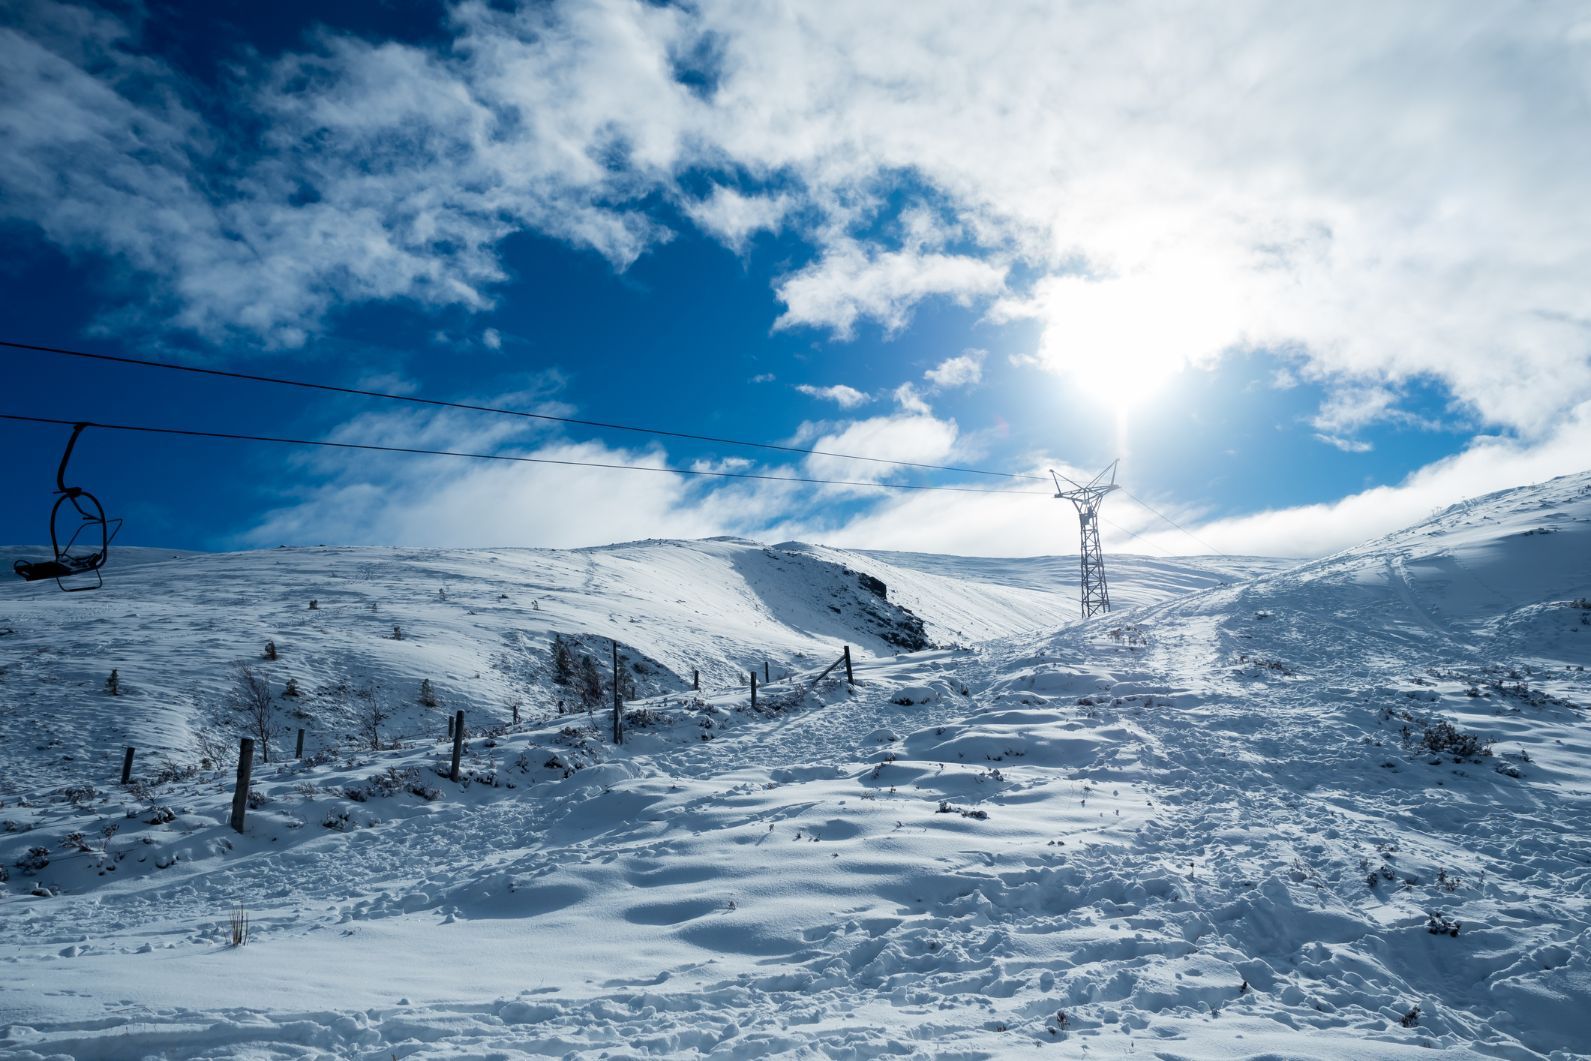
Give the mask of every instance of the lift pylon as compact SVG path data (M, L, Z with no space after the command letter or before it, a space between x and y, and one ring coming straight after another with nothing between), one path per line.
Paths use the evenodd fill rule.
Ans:
M1118 488L1115 481L1119 458L1084 485L1053 472L1057 491L1055 497L1072 501L1079 515L1081 538L1081 609L1084 619L1111 609L1098 529L1098 510L1105 497ZM1061 486L1062 479L1073 488L1067 491Z

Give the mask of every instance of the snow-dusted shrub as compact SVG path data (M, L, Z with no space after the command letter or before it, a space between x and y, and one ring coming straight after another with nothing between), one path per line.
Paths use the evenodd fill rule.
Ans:
M1430 934L1447 935L1456 938L1459 934L1462 923L1451 919L1439 912L1428 912L1427 930Z
M113 668L105 683L105 687L108 694L114 696L120 695L120 682L118 670Z
M26 872L33 873L40 872L49 865L49 852L47 848L40 846L34 846L29 848L24 856L16 862L16 866Z
M1400 1018L1400 1023L1404 1028L1417 1027L1421 1013L1421 1007L1416 1004Z
M269 798L262 792L251 787L246 797L246 802L249 809L258 809L269 803Z
M67 801L75 805L81 805L93 802L99 795L98 791L90 784L85 783L64 787L61 791L61 796Z
M350 785L343 788L343 795L351 801L361 803L366 802L369 796L367 789L359 785Z
M176 819L176 813L168 806L153 806L147 811L148 817L144 818L145 823L151 825L161 825L170 823Z
M268 640L265 644L263 658L267 661L277 661L278 657L278 652L274 640Z
M668 716L663 713L650 708L644 708L628 709L624 715L624 723L627 728L642 728L660 725L667 721Z
M430 679L426 678L421 681L419 689L418 701L423 707L432 708L439 706L439 700Z
M328 812L322 823L325 828L344 833L355 826L347 810L333 810Z
M1440 720L1425 726L1416 745L1417 749L1435 754L1449 754L1457 761L1491 756L1492 741L1483 739L1475 734L1462 731L1445 720Z

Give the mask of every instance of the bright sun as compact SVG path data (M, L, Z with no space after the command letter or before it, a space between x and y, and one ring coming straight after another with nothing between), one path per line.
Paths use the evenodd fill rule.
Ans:
M1242 337L1236 304L1215 279L1190 268L1162 267L1101 280L1077 275L1048 279L1036 296L1041 303L1045 328L1040 357L1052 368L1059 368L1089 394L1117 411L1120 418L1164 387L1185 365L1209 360Z

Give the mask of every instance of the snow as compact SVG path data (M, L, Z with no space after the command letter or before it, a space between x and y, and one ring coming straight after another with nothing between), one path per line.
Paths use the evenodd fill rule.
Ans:
M311 1057L877 1054L1222 1057L1582 1056L1591 1040L1591 795L1585 715L1591 640L1591 477L1578 475L1479 499L1356 549L1306 564L1108 557L1116 612L1079 623L1066 558L988 561L743 542L642 542L582 551L317 549L114 560L97 595L12 584L0 592L1 733L0 865L0 1055L22 1057ZM277 689L294 675L317 760L255 765L256 806L243 836L229 831L230 766L134 791L116 785L123 744L183 760L238 659L252 659ZM597 657L617 638L639 687L626 744L611 746L606 714L558 713L547 666L552 631ZM381 684L402 748L359 750L339 685ZM470 720L463 784L446 780L445 713L462 707ZM1494 743L1484 756L1439 752L1442 721ZM250 942L227 946L228 915L239 904L251 915ZM413 703L420 678L436 682L442 710ZM857 685L840 668L813 682L851 644ZM47 848L48 866L17 868L31 847ZM761 689L753 712L743 676L755 667ZM257 659L267 637L281 649L277 663ZM125 695L102 691L117 666Z

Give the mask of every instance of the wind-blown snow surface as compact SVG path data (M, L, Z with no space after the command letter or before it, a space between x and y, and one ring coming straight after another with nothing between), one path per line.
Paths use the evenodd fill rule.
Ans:
M843 562L884 579L941 644L991 634L975 644L888 655L903 614L857 596L829 550L649 543L581 554L282 553L131 567L97 600L8 591L0 604L5 775L0 854L12 877L0 902L0 1053L33 1056L500 1056L524 1053L760 1055L775 1052L1201 1057L1582 1056L1591 1036L1591 803L1586 757L1591 578L1591 477L1577 476L1481 499L1343 555L1243 581L1229 568L1179 595L1061 626L1021 573L870 553ZM524 727L470 741L467 786L436 776L442 741L255 770L260 804L242 838L226 830L227 778L206 774L138 794L116 786L111 758L63 759L85 743L114 747L107 711L183 726L218 664L276 635L281 669L308 685L373 674L395 690L448 666L444 700L487 717L544 662L540 634L512 650L523 611L487 623L496 592L539 597L548 628L605 635L625 625L634 658L667 666L618 750L581 716L549 717L542 699ZM776 666L813 674L840 636L861 647L856 685L775 683L754 713L730 676L766 647ZM344 609L301 619L311 583L348 593ZM248 945L226 947L226 915L240 902L254 918ZM115 649L136 698L99 693ZM678 688L693 658L715 679L699 701ZM392 724L442 730L440 717L412 712ZM1464 732L1495 741L1489 755L1453 744ZM534 585L501 590L485 566ZM393 621L415 636L380 641Z

